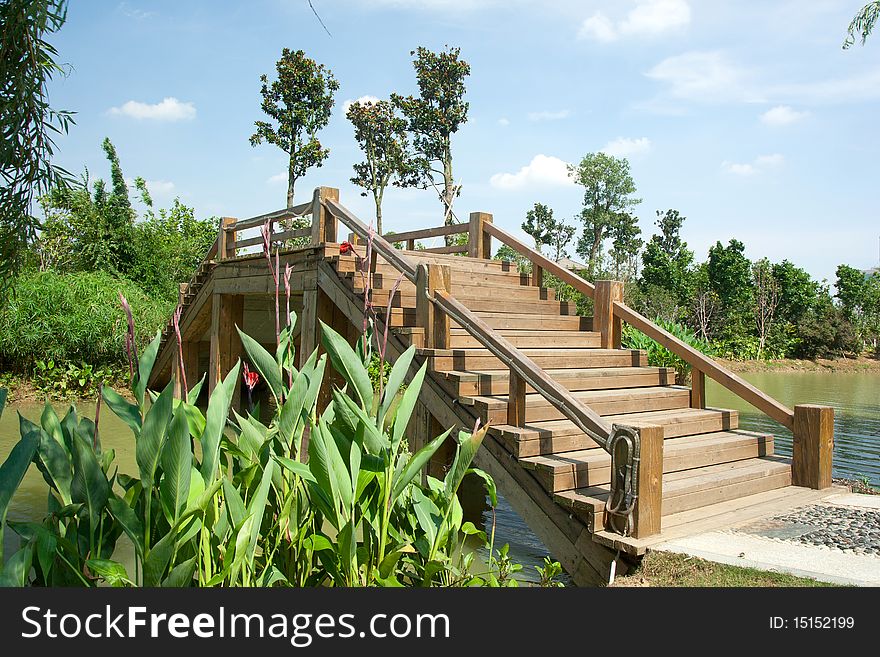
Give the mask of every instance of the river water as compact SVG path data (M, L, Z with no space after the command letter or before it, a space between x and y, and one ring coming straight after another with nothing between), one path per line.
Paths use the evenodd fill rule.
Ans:
M874 485L880 487L880 373L766 372L743 375L752 383L784 404L813 403L834 406L835 413L834 477L866 478ZM494 515L496 526L496 545L510 544L510 559L524 566L520 579L535 581L535 568L549 552L504 499L500 498ZM739 410L741 428L772 432L777 436L776 453L787 456L791 455L791 434L712 381L707 381L707 405ZM131 431L105 407L100 421L100 435L103 448L115 448L120 472L137 473ZM41 518L46 508L46 486L36 468L31 468L10 507L9 518L19 520ZM4 460L19 437L17 412L38 423L42 405L25 404L7 408L0 422L0 460ZM487 532L491 529L493 515L486 503L484 491L476 480L462 487L462 501L467 517L476 522L482 522ZM4 537L4 553L8 556L17 544L17 537L10 529ZM94 404L77 404L80 415L94 418ZM66 411L66 406L58 404L55 409L60 415Z

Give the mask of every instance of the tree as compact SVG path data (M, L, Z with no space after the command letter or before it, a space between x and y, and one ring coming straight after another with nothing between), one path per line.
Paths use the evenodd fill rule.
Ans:
M638 255L644 243L640 236L641 232L637 217L624 213L610 229L610 236L612 240L612 247L609 252L611 258L615 278L619 280L628 280L635 277L637 273L637 267Z
M680 237L680 230L686 218L676 210L670 209L663 213L656 211L657 219L656 224L660 229L660 233L653 235L646 246L642 259L641 285L653 285L665 289L676 295L680 302L685 303L691 298L690 272L694 259L694 255Z
M584 226L584 232L579 240L577 250L587 260L589 276L594 275L598 266L603 243L615 226L629 219L629 211L642 201L633 197L636 191L635 184L630 173L628 161L624 158L616 158L601 152L586 155L577 167L570 165L569 172L576 182L584 187L584 207L580 214L580 218Z
M55 110L49 104L47 85L55 74L64 72L55 60L58 51L45 40L46 35L57 32L66 20L67 0L4 0L0 5L0 82L3 98L0 108L0 180L0 306L4 301L19 270L25 245L36 237L41 222L32 214L34 200L52 188L69 185L71 177L65 170L51 163L55 147L53 134L66 133L73 122L71 112Z
M776 313L780 300L779 284L773 275L772 268L768 260L764 258L752 264L752 272L754 289L753 302L753 313L759 341L758 348L758 359L763 358L766 342L776 317Z
M862 343L871 343L877 350L880 343L880 274L875 273L868 277L861 271L846 265L840 265L836 272L837 277L836 286L841 309L846 319L854 325L857 334Z
M334 102L333 97L339 86L331 71L307 57L302 50L294 51L284 47L281 57L276 64L277 78L270 84L266 74L260 76L262 101L261 110L274 121L255 121L256 130L250 138L251 146L257 146L264 141L277 146L288 154L288 178L287 207L293 207L296 181L312 166L320 167L329 155L329 149L324 148L317 137L318 131L325 127L329 121Z
M376 209L376 231L382 235L382 203L385 190L390 183L398 187L408 187L418 183L418 172L410 146L406 130L407 122L396 114L391 102L380 100L373 102L356 102L351 104L346 115L355 128L355 138L366 157L365 161L354 164L355 176L351 178L351 182L365 189L362 195L372 194Z
M708 267L706 263L702 263L697 268L694 274L694 291L691 303L691 313L694 325L698 333L704 340L709 341L712 335L715 322L720 313L721 303L718 294L712 289L708 274Z
M867 4L855 15L848 28L848 34L843 44L843 49L849 49L859 38L863 46L880 17L880 1L875 1Z
M712 289L718 296L721 302L724 328L729 334L739 334L743 336L746 332L747 316L752 304L751 264L744 254L744 243L732 238L726 248L718 241L709 251L707 266L708 279Z
M521 226L524 232L532 236L535 242L535 247L538 252L542 252L542 246L549 246L553 248L555 255L554 259L558 261L566 255L565 248L572 238L575 232L575 228L566 224L562 221L554 219L552 209L542 203L535 203L533 208L526 213L526 220Z
M465 79L470 73L470 65L460 58L460 48L450 48L437 54L424 47L419 47L410 54L415 56L414 63L420 97L391 95L392 102L406 117L416 151L420 154L421 181L424 188L431 186L436 190L443 206L445 226L454 223L453 204L461 189L461 185L456 185L453 177L451 138L467 120L469 104L463 100L465 92ZM436 183L435 176L440 177L440 186Z
M811 278L808 272L796 266L788 260L784 260L780 263L772 264L772 274L778 285L779 291L779 302L777 314L781 321L797 324L815 305L821 293L820 285Z

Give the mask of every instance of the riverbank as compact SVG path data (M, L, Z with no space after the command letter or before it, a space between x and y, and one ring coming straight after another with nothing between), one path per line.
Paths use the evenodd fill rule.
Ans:
M0 375L0 388L4 388L8 391L7 405L22 404L42 403L47 399L54 402L73 403L95 403L97 399L97 388L91 386L85 390L68 389L64 390L57 390L38 385L31 379L13 373L3 372ZM115 391L127 399L133 400L131 392L126 383L115 381L109 384Z
M880 359L864 357L856 358L822 359L811 360L801 359L755 360L740 361L716 358L717 362L735 373L781 372L818 372L841 373L851 372L866 373L880 373Z

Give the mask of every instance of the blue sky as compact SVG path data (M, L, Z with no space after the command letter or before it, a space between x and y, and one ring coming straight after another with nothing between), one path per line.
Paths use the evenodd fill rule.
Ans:
M298 183L296 196L306 199L317 184L340 187L342 202L368 220L373 204L348 182L360 154L342 110L346 100L417 92L410 50L458 45L473 70L467 81L470 119L454 138L454 172L464 189L455 206L459 218L474 210L491 212L502 227L517 232L526 212L536 201L550 205L558 216L571 219L581 207L582 193L565 177L565 165L598 150L628 157L642 203L636 208L645 236L652 234L656 209L676 208L687 217L682 234L701 261L715 240L742 239L751 258L790 259L818 278L832 279L839 262L863 268L877 265L880 234L876 198L880 133L876 126L880 96L880 34L845 52L841 48L847 25L864 0L623 0L619 1L457 0L312 0L332 35L323 31L305 0L106 2L73 0L67 23L52 40L71 73L50 86L52 105L77 111L77 125L59 142L58 163L77 173L87 166L93 176L108 176L100 142L106 135L116 144L127 177L144 176L159 206L178 196L200 215L249 216L284 207L285 154L269 145L252 148L247 141L260 114L259 74L272 74L282 47L302 50L331 69L341 84L334 114L320 138L332 150L329 160ZM384 207L386 229L398 231L441 224L442 211L433 191L390 189Z

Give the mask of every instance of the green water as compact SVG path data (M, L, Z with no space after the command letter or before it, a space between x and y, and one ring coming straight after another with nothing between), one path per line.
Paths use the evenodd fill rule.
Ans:
M842 373L787 372L750 374L743 377L784 404L809 403L829 405L835 407L834 476L858 478L865 476L876 486L880 486L880 374ZM525 579L535 579L534 565L541 565L547 549L502 497L495 512L496 544L510 543L512 560L523 564ZM791 454L791 434L713 382L707 381L708 405L739 410L741 428L773 432L777 437L776 452L786 456ZM120 473L137 474L133 438L127 426L105 408L100 421L100 437L103 447L115 449ZM36 468L31 468L10 506L9 518L17 520L40 519L46 508L46 486ZM43 405L23 404L7 408L0 422L0 460L4 460L19 436L17 411L32 421L38 422ZM477 482L471 482L461 491L466 515L476 522L482 522L487 531L491 528L492 512L486 505L483 489ZM10 530L4 538L4 550L7 556L17 545L17 537ZM78 404L81 416L94 417L95 404ZM60 415L66 412L66 405L58 404L54 406Z

